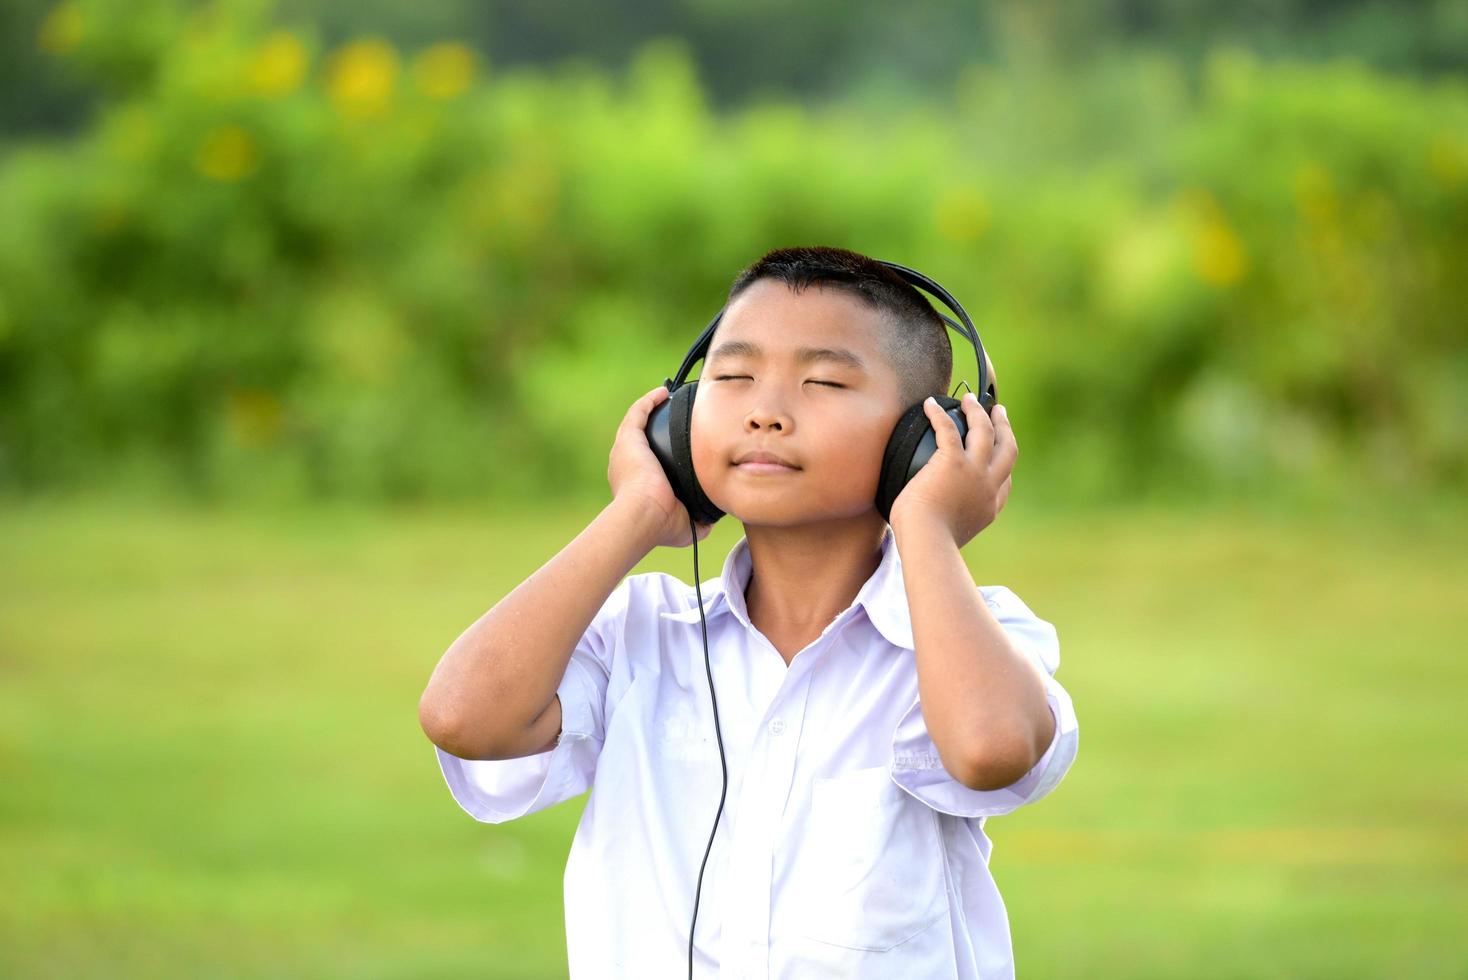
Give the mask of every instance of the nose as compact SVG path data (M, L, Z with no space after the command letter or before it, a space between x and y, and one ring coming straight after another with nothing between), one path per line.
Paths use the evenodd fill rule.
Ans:
M788 432L792 426L789 417L785 414L762 409L750 410L745 419L745 428L747 432L766 430L781 432Z

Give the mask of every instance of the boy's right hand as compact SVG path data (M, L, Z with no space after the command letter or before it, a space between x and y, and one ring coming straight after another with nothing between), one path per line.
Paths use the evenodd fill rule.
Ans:
M653 516L655 522L654 545L685 547L692 543L689 513L676 496L661 465L647 441L646 426L653 409L669 396L668 389L660 385L635 401L629 408L618 428L609 456L608 478L614 501L625 502ZM712 525L698 524L697 540L702 541L711 530Z

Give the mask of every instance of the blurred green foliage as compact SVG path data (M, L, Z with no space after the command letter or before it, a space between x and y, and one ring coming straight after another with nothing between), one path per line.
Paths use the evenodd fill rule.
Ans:
M1332 494L1366 487L1413 492L1460 488L1468 475L1468 356L1463 317L1468 263L1468 88L1461 77L1406 81L1354 63L1265 63L1237 49L1214 50L1197 81L1166 55L1099 57L1072 71L1043 60L964 69L947 102L884 107L855 102L816 109L772 99L729 113L711 110L686 44L669 38L647 44L623 76L572 63L552 70L503 72L455 41L404 51L373 35L328 48L312 31L274 26L269 3L197 6L72 0L46 16L37 43L93 80L105 97L82 134L10 145L0 169L0 487L16 494L120 483L205 495L398 499L604 494L606 450L627 403L668 376L741 267L775 245L834 243L917 267L943 282L970 310L988 345L1024 451L1025 492L1067 500L1170 493ZM955 338L956 377L971 377L971 350Z
M1382 70L1426 77L1468 70L1468 7L1459 0L1271 0L1267 3L1223 4L1177 0L915 0L896 6L883 0L803 0L799 4L754 0L625 0L610 9L595 0L423 0L405 5L394 0L285 0L273 5L272 25L306 25L329 48L364 34L380 35L401 49L413 49L446 37L459 39L499 66L545 66L571 60L617 73L654 36L684 38L712 104L728 110L771 95L807 103L858 98L926 100L945 94L957 72L973 61L1049 60L1073 66L1107 52L1157 46L1175 55L1189 78L1198 77L1210 49L1222 45L1240 47L1270 58L1355 57ZM9 0L0 7L0 134L72 130L80 124L91 101L62 67L42 57L33 40L59 0ZM147 35L181 0L130 0L124 30ZM137 67L148 45L117 45L110 58L114 67ZM118 0L69 0L93 25L108 18L88 8Z

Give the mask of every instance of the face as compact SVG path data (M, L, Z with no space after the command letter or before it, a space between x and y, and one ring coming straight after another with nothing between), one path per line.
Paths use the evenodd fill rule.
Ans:
M711 502L746 524L788 526L857 517L873 512L883 450L902 412L897 376L881 354L882 317L853 295L812 285L797 293L778 280L761 279L745 289L727 309L717 329L701 373L693 407L691 446L696 475ZM784 460L788 466L737 463L751 452L767 452Z

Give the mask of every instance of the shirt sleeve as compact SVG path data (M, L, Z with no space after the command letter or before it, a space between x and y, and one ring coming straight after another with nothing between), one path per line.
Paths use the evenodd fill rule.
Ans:
M1028 773L1011 785L993 790L974 790L960 783L943 767L916 699L901 719L894 733L892 776L899 786L936 810L961 817L999 816L1042 798L1055 788L1074 762L1078 747L1078 725L1071 697L1053 676L1060 663L1058 638L1054 625L1037 617L1015 593L1003 586L981 587L981 595L1017 649L1042 668L1048 705L1055 720L1055 732L1049 747Z
M632 590L630 577L622 581L605 602L574 649L556 692L560 700L562 717L561 732L553 749L530 756L505 760L463 759L434 745L438 763L454 800L477 821L496 824L527 815L581 794L590 788L605 735L606 697L613 664L621 645Z

